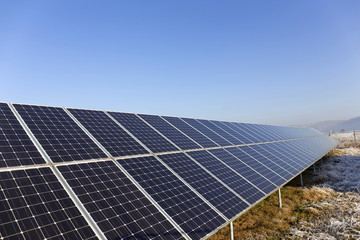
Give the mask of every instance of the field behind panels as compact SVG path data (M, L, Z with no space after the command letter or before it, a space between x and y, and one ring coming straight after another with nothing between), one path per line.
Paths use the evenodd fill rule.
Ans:
M0 103L1 118L0 175L1 182L0 211L1 215L0 234L3 239L147 239L201 239L210 235L296 176L332 149L336 142L312 129L170 117L28 105Z

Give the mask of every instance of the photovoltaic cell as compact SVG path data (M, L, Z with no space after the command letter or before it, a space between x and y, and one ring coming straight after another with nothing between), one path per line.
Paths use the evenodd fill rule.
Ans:
M177 148L153 129L149 126L142 120L134 114L127 113L109 112L110 115L130 132L154 153L162 152L175 151L180 150Z
M285 174L285 171L277 165L272 162L268 159L261 155L253 149L248 146L243 146L238 148L251 158L246 159L251 167L254 166L254 169L256 169L255 166L259 169L262 169L262 173L259 171L262 175L266 177L277 185L280 185L285 182L286 178L281 174ZM276 172L281 170L281 173Z
M273 157L269 154L265 156L264 153L259 145L253 145L251 146L246 146L242 147L242 150L256 159L272 170L277 174L287 180L291 178L292 178L293 174L289 173L285 165L286 163L281 160L281 159Z
M209 171L226 184L234 191L251 204L255 203L257 201L265 195L247 181L244 178L229 167L220 161L208 152L206 151L195 151L187 153L194 159L202 165ZM222 149L217 149L213 151L222 152L226 152L224 153L229 154Z
M77 109L68 109L76 118L100 143L113 157L132 155L145 154L149 152L143 147L133 138L124 130L102 111L83 110Z
M214 206L223 214L230 219L234 217L248 207L249 205L243 201L227 188L183 153L179 153L177 154L168 154L159 156L168 166L188 183L208 201Z
M282 142L274 143L274 148L278 151L283 154L290 155L292 159L297 159L299 164L305 168L310 162L312 158L303 147L299 146L299 142L302 140L294 140L290 142L292 143L286 142Z
M234 145L239 145L244 143L235 137L226 132L222 129L216 125L212 122L208 120L198 120L199 122L212 130L225 139L230 142Z
M179 118L175 117L162 117L165 119L170 123L189 137L195 141L204 148L216 147L220 146L205 136L195 129L185 122Z
M302 167L295 161L287 156L280 153L273 148L274 144L273 143L269 143L267 144L263 144L259 145L259 147L264 154L271 156L272 159L278 159L282 161L278 161L276 162L282 163L285 168L291 173L296 175L297 174L298 174L301 169L302 171Z
M235 148L226 148L226 151L228 151L248 166L250 167L263 177L270 181L272 183L276 186L280 185L285 182L285 180L265 166L258 161L253 158L249 155L247 154L239 148L233 147Z
M230 127L229 126L226 122L216 121L211 121L211 122L219 127L232 135L241 141L244 144L248 144L253 142L247 138L245 138L247 137L239 132L241 131L236 131Z
M226 148L226 150L222 149L217 149L211 150L209 151L217 157L221 159L225 164L234 170L239 174L245 178L260 189L267 194L276 189L276 185L271 182L263 176L247 165L242 161L238 159L235 154L239 155L240 156L241 151L237 148ZM246 155L242 159L250 157ZM257 199L254 196L253 200ZM235 156L233 156L230 152L234 154Z
M56 177L49 168L41 168L37 169L20 170L4 172L0 172L0 214L1 218L0 225L0 233L1 239L89 239L93 240L97 239L95 234L59 182Z
M246 131L250 134L255 136L256 138L260 140L260 142L265 142L269 141L268 136L262 132L258 129L257 125L253 124L238 123L236 124L239 128L240 127Z
M242 135L246 138L250 140L251 143L256 143L261 142L253 133L246 129L241 125L237 123L231 122L223 122L225 125L233 129L237 132Z
M201 148L201 146L197 144L189 138L172 126L160 117L159 116L149 115L138 115L144 120L166 137L181 149L183 150L192 149L196 149Z
M225 220L219 215L207 204L187 186L181 181L170 171L161 164L156 158L151 156L152 157L146 157L117 160L129 173L152 197L189 236L193 239L200 239L208 234L218 227L225 223Z
M124 174L112 161L107 162L87 163L75 165L64 166L60 166L59 169L71 187L87 210L108 239L184 239L181 235L157 209Z
M92 159L107 158L106 154L102 152L102 151L71 118L62 108L39 106L13 104L29 128L42 146L53 162L59 162L79 160Z
M11 110L9 106L5 103L0 103L0 167L8 167L39 164L45 163L45 161L42 157L29 137Z
M213 131L208 128L195 119L185 118L180 118L196 129L213 141L217 143L218 145L222 146L226 146L233 145L232 143L228 141L221 137Z

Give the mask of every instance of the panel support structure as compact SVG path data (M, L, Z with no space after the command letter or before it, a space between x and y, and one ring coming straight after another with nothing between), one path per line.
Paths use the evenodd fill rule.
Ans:
M300 182L302 188L304 186L303 181L302 173L300 173L299 177L300 175Z
M281 190L279 187L278 192L279 206L281 209L282 207L282 203L281 194Z
M234 240L234 234L233 225L233 221L231 221L229 225L230 235L230 240Z

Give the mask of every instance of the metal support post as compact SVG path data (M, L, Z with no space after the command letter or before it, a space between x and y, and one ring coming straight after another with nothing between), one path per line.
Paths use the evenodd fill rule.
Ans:
M356 140L356 132L354 130L353 135L354 135L354 139L355 145L357 143Z
M321 158L320 161L320 168L322 171L323 163L323 158Z
M314 173L316 173L315 162L313 165L313 169Z
M302 173L300 173L300 182L302 188L303 186L303 182Z
M229 225L230 231L230 240L234 240L234 236L233 225L233 221L231 221Z
M278 191L279 205L280 208L282 208L282 204L281 195L281 191L279 187Z

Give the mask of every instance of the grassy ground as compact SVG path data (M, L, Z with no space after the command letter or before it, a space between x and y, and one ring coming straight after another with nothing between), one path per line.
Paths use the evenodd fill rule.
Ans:
M319 218L322 213L315 208L309 207L309 203L321 202L329 198L334 194L330 191L324 191L323 189L313 186L311 181L312 177L312 168L303 173L303 178L305 187L300 187L300 181L298 177L294 179L281 189L282 201L282 208L279 208L278 193L276 192L271 195L234 221L234 235L235 239L285 239L289 238L289 229L295 224L303 220L309 220L313 218ZM229 226L227 226L216 233L209 238L211 240L217 240L230 239Z
M293 224L305 219L307 220L318 216L321 214L316 208L307 207L310 202L321 201L331 196L331 194L321 191L317 187L309 188L293 187L292 185L283 187L281 191L282 195L282 208L279 208L277 192L273 194L240 217L234 221L234 234L235 239L284 239L288 234L288 232ZM214 235L208 239L217 240L230 239L229 232L229 227L225 227Z

